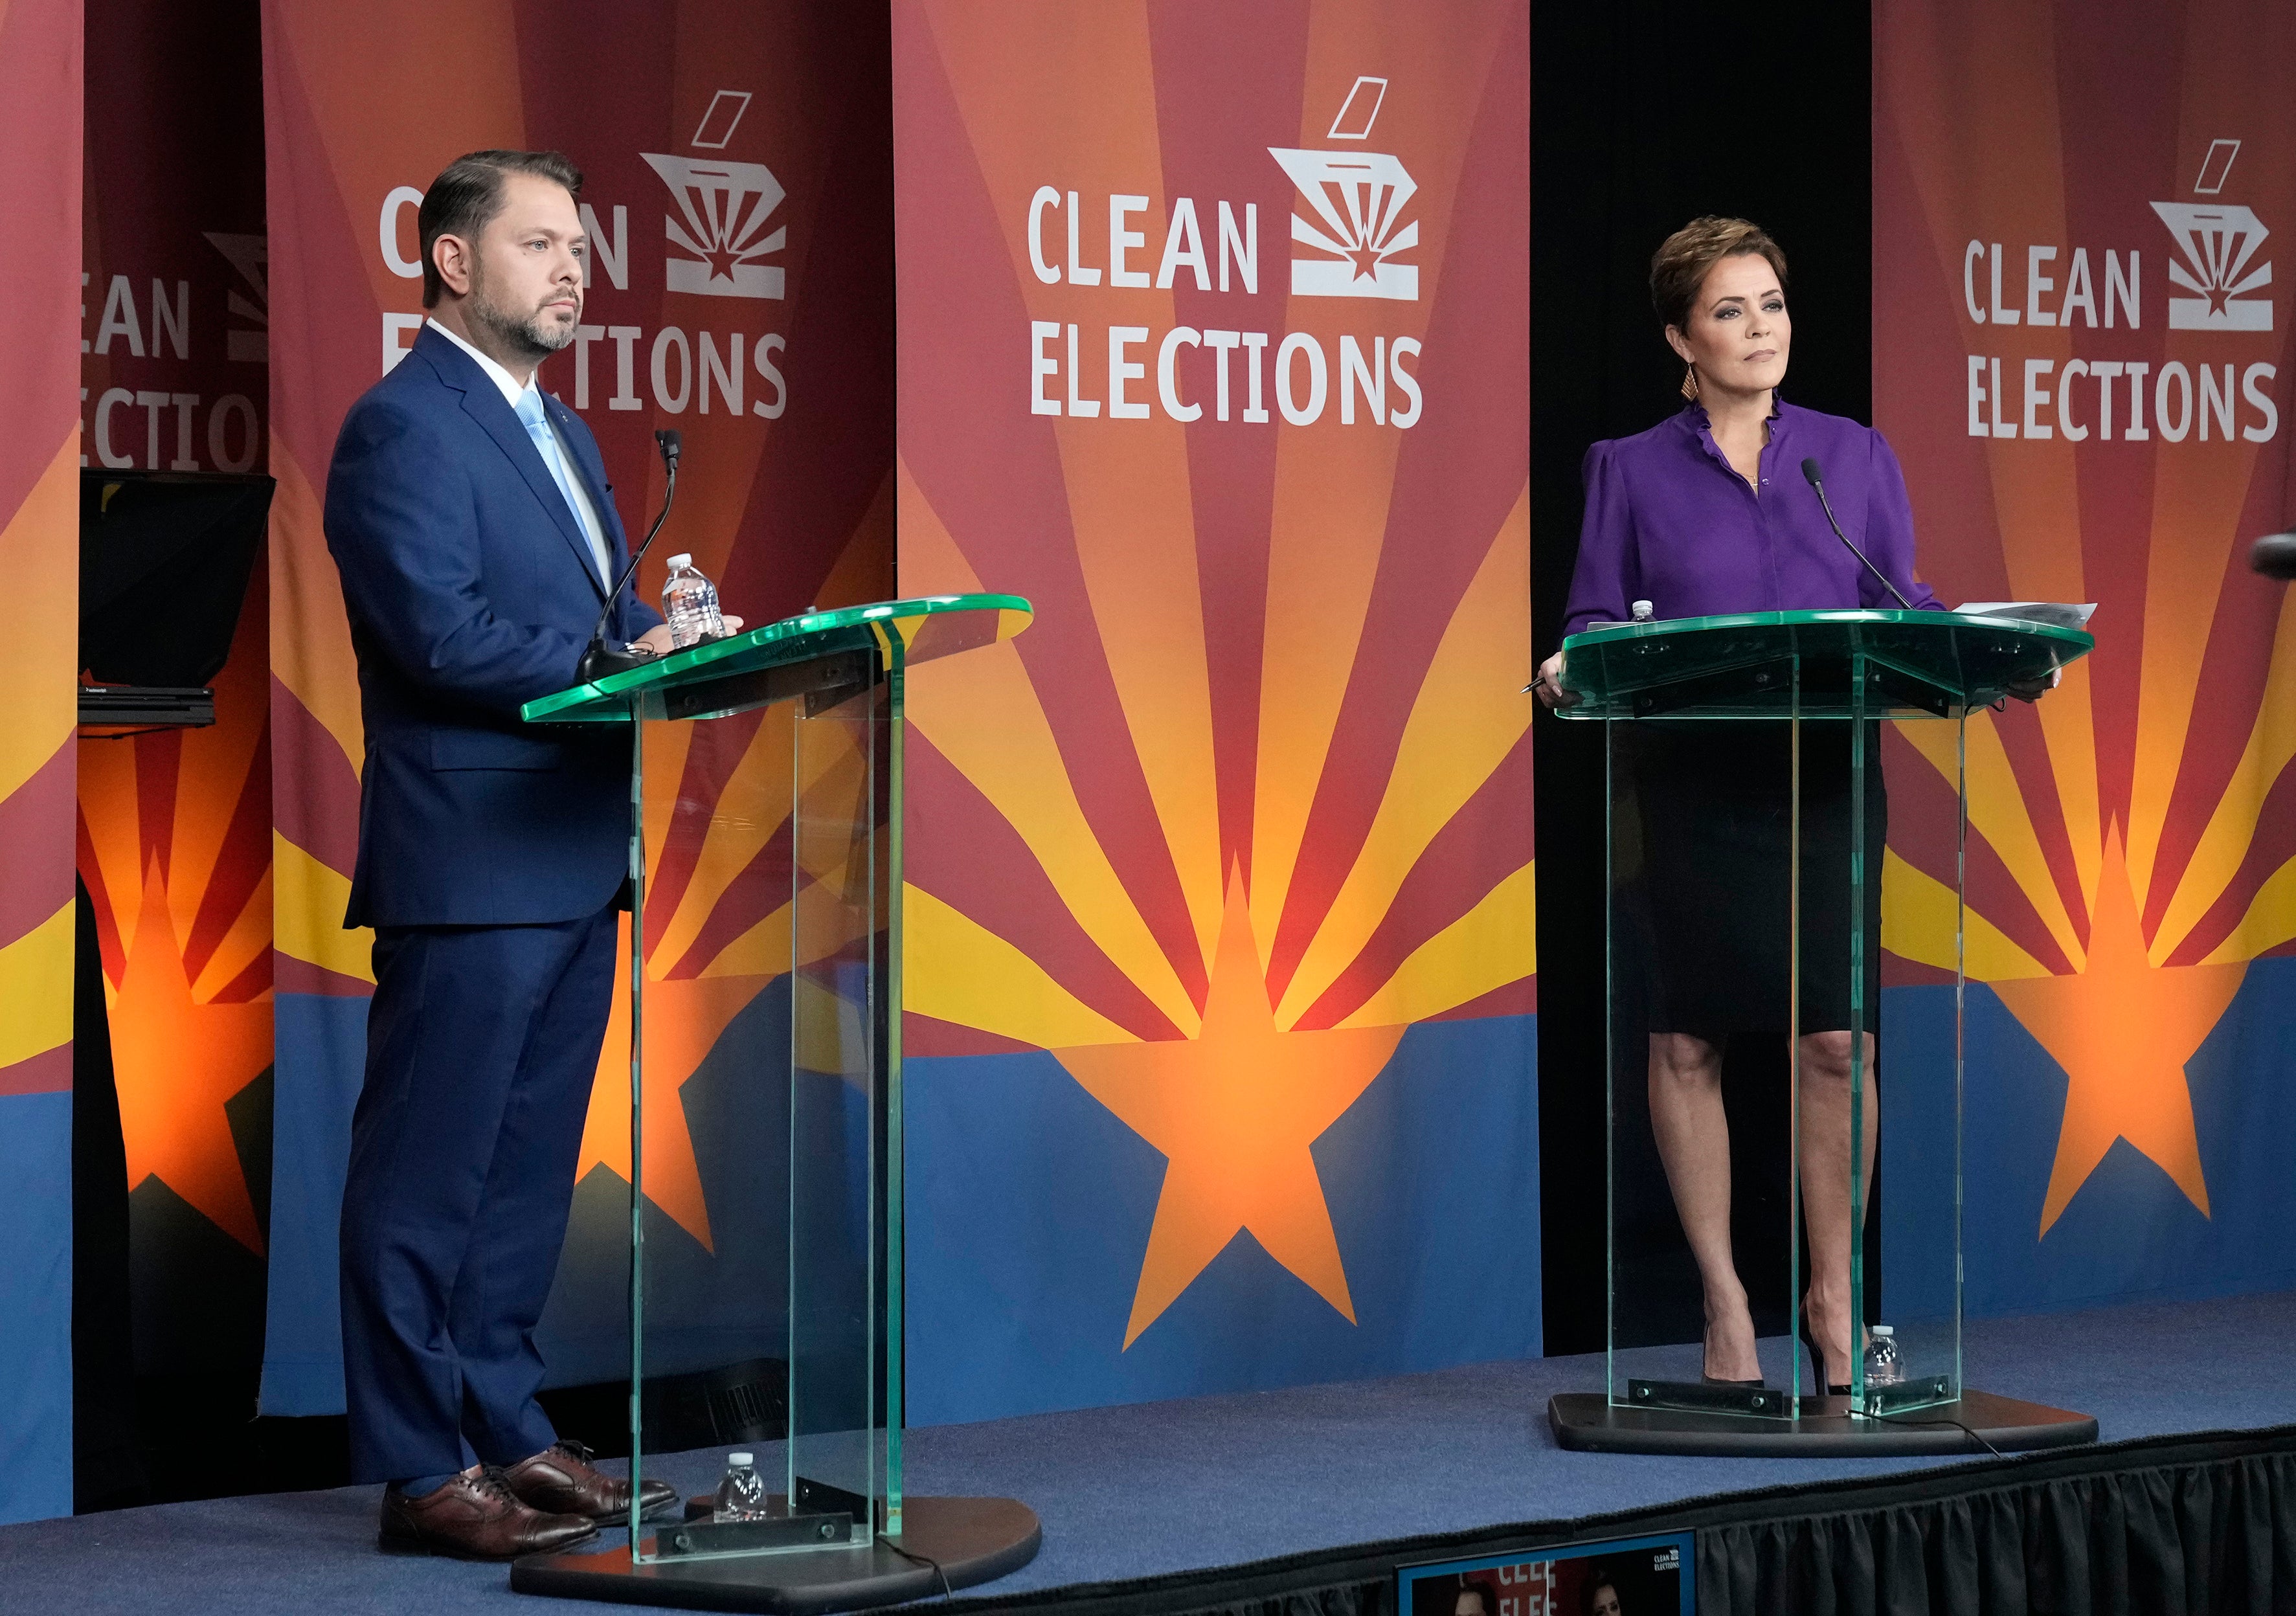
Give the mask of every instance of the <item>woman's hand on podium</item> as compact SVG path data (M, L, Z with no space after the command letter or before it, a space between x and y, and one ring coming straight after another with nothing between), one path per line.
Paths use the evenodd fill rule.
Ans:
M1563 653L1558 651L1540 664L1532 687L1538 700L1548 708L1565 707L1577 704L1580 699L1577 694L1563 688L1560 682Z
M2041 695L2056 687L2062 681L2062 669L2053 669L2046 681L2037 679L2012 684L2006 686L2007 693L2017 699L2029 703L2038 701Z

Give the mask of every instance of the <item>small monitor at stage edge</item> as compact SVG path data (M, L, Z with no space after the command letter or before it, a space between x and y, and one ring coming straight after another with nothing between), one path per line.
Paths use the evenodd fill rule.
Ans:
M1694 1616L1694 1533L1682 1533L1570 1544L1473 1559L1398 1567L1397 1609L1400 1616Z

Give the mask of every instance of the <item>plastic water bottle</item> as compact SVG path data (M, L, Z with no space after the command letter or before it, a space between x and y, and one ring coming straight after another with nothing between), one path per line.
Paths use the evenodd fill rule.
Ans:
M1895 1385L1903 1382L1903 1371L1892 1326L1877 1325L1872 1327L1864 1357L1864 1376L1867 1387Z
M1653 621L1653 603L1648 600L1637 600L1631 603L1632 621L1638 623L1645 623Z
M754 1454L745 1451L728 1453L726 1471L716 1491L712 1518L717 1522L736 1522L765 1518L768 1513L767 1500L762 1481L754 1467Z
M691 553L669 557L668 572L662 592L662 611L670 629L674 647L681 650L726 635L715 586L693 565Z

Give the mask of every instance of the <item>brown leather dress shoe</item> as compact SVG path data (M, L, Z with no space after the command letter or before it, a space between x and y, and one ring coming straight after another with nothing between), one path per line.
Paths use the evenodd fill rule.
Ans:
M534 1508L609 1523L627 1518L630 1505L630 1482L603 1474L590 1464L593 1451L579 1442L562 1441L504 1470L504 1481L518 1498ZM680 1505L679 1495L668 1482L650 1477L642 1486L643 1518L652 1519Z
M476 1560L507 1560L522 1554L563 1548L596 1535L596 1524L585 1515L542 1512L520 1500L504 1483L500 1469L481 1464L461 1472L430 1493L410 1498L393 1488L385 1490L378 1546L388 1552L439 1554Z

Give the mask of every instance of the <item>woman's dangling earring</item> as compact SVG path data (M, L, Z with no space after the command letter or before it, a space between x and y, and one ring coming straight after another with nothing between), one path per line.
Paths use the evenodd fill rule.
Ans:
M1686 364L1685 375L1680 390L1685 400L1695 402L1699 395L1698 373L1693 364Z

